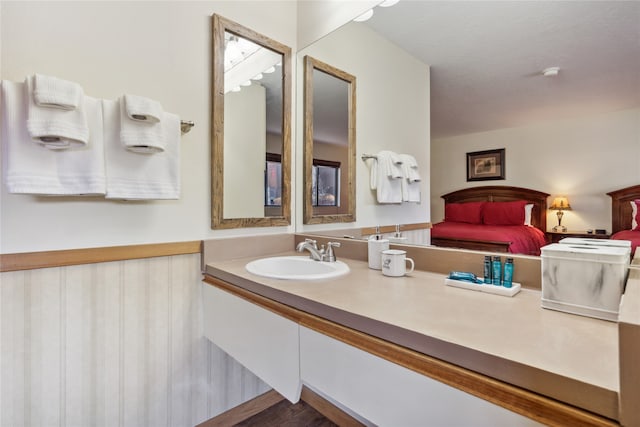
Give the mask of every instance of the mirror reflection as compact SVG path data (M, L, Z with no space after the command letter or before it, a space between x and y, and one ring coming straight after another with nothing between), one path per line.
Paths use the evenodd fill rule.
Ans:
M304 120L305 136L305 189L304 224L343 222L355 222L355 80L354 76L310 56L305 56Z
M212 181L212 228L229 228L286 225L290 223L289 166L290 146L290 72L286 71L290 64L290 48L219 16L214 14L213 118Z

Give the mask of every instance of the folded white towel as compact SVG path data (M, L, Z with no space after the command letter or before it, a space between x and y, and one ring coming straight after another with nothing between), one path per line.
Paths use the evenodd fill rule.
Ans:
M27 107L27 129L33 141L46 147L52 149L58 149L75 148L85 146L89 140L89 129L85 115L82 99L77 108L73 110L66 110L54 108L41 107L36 104L34 99L33 92L35 76L28 76L25 80L26 99Z
M420 202L421 199L420 186L421 177L418 171L418 165L416 160L413 156L406 154L400 154L399 156L402 162L403 179L402 180L402 200L408 202Z
M125 109L126 113L129 118L137 121L157 123L161 121L163 109L159 102L148 98L129 94L124 94Z
M74 150L55 151L32 143L26 126L28 101L24 83L2 81L2 154L4 181L10 193L64 195L105 194L104 154L102 140L102 110L100 101L86 96L83 101L86 110L88 123L92 130L90 145Z
M141 154L130 151L120 142L121 124L120 101L103 100L104 128L107 186L106 197L112 199L179 199L180 192L180 118L174 114L164 112L162 118L163 139L165 144L164 151L153 155Z
M378 203L402 203L402 181L403 175L401 167L402 162L399 156L393 152L384 150L377 153L376 158L376 164L372 171L375 169L376 179L376 185L377 199Z
M74 82L69 81L50 76L35 74L35 78L33 91L34 101L38 106L52 108L57 108L67 110L73 110L79 107L84 95L83 91L80 85Z
M165 150L165 145L163 129L163 124L160 120L156 122L148 121L133 120L126 112L126 104L127 106L126 95L120 98L120 139L124 147L129 150L138 153L143 153L148 154L159 153Z

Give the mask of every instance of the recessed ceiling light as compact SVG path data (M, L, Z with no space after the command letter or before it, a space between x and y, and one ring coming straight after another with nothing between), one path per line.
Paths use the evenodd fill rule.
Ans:
M358 22L362 22L366 21L372 17L374 12L373 13L373 9L371 9L354 19L353 20L353 21Z
M550 67L543 70L542 73L545 77L550 77L557 76L559 72L560 68L558 67Z

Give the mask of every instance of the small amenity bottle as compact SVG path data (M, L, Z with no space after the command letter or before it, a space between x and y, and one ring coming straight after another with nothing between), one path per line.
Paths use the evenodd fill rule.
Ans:
M503 286L507 288L511 288L512 286L513 271L514 267L513 262L513 258L507 258L504 267L504 273Z
M492 261L491 256L488 255L484 257L484 283L487 284L491 284L492 282Z
M493 258L492 269L492 281L493 285L501 286L502 285L501 280L501 272L502 268L501 257L499 256L494 256Z

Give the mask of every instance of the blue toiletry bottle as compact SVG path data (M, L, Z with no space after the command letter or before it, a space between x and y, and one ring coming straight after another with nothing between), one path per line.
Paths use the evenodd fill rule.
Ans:
M512 282L514 266L513 263L513 258L507 258L504 267L504 273L503 286L507 288L511 288L512 286Z
M501 280L501 272L502 268L501 257L499 256L494 256L492 265L493 269L492 280L493 285L501 286L502 285Z
M491 256L488 255L484 257L484 283L489 284L493 283L492 282L492 261Z

